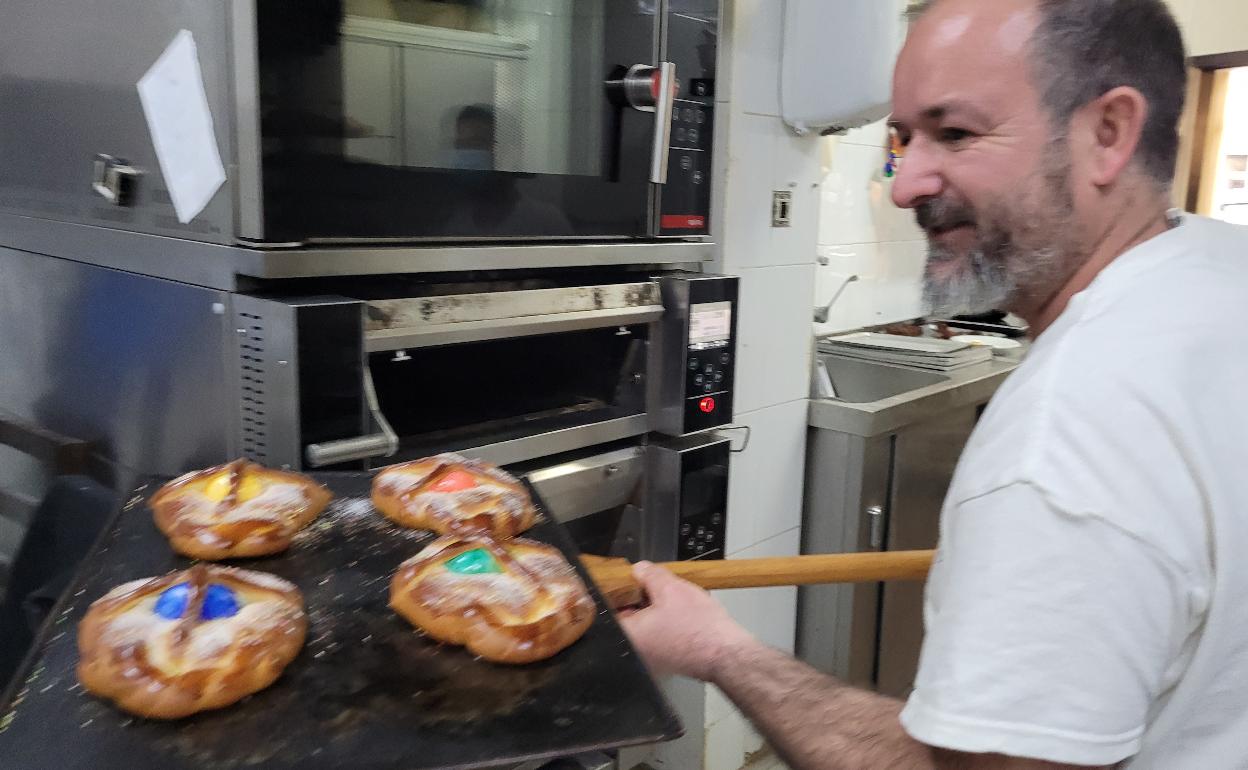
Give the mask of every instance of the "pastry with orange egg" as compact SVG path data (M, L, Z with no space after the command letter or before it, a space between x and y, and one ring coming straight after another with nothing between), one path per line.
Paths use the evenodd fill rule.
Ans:
M287 549L295 535L315 518L334 497L328 489L302 474L272 469L241 459L230 463L186 474L166 484L149 499L155 522L176 552L188 557L207 560L254 557L275 554Z
M449 453L386 467L374 478L371 495L374 506L386 517L405 527L431 530L439 534L485 532L497 538L513 537L532 527L537 519L537 511L527 490L519 480L493 465Z

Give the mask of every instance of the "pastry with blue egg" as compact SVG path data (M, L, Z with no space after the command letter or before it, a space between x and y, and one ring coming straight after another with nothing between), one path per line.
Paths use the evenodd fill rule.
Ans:
M177 719L230 705L273 684L302 648L308 627L301 593L293 584L268 573L199 563L191 568L159 577L136 580L115 588L93 603L78 627L78 679L87 691L113 702L124 711L152 719Z

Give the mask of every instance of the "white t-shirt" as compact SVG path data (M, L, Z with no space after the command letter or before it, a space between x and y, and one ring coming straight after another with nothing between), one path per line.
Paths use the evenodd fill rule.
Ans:
M927 635L914 691L900 718L915 739L940 747L1088 765L1110 765L1131 757L1131 768L1197 769L1248 768L1248 229L1187 215L1183 224L1127 252L1105 269L1034 344L1026 360L997 392L961 459L942 513L939 554L928 584L925 611Z

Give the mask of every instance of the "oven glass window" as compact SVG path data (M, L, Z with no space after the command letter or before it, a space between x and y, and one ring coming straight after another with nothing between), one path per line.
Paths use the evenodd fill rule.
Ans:
M429 238L547 237L643 234L647 226L648 170L653 116L613 104L606 82L632 64L654 62L657 52L656 4L617 0L257 0L266 241L380 237Z

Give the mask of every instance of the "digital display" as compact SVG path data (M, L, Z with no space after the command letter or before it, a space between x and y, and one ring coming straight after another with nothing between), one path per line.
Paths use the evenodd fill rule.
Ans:
M691 306L689 332L690 347L707 347L727 343L731 335L732 311L732 302L718 302L695 304Z

